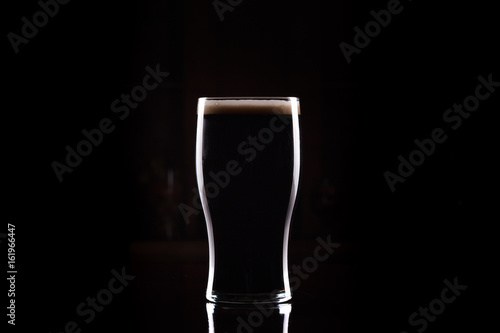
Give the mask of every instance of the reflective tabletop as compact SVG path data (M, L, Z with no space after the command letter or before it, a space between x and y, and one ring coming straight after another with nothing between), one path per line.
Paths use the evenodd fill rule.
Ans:
M313 242L294 243L290 251L291 279L296 278L292 284L294 291L292 301L280 304L252 304L246 305L216 304L205 300L205 293L208 265L205 261L206 242L184 242L180 244L158 242L154 243L134 243L131 248L132 265L131 270L136 277L131 287L132 302L134 307L132 322L139 326L136 331L147 332L167 332L173 329L177 332L300 332L324 330L340 332L347 332L352 329L355 316L354 302L356 265L344 262L343 258L350 250L348 244L338 248L338 258L316 264L308 263L313 261L303 258L313 258L314 248L318 246ZM311 249L309 257L304 254Z

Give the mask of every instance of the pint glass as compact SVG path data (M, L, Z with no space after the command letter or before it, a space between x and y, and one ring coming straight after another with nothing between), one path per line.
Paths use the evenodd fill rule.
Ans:
M206 222L209 248L209 269L206 297L209 301L231 303L280 303L291 299L287 255L290 224L298 188L300 166L299 99L294 97L205 98L198 99L196 151L196 169L198 188Z

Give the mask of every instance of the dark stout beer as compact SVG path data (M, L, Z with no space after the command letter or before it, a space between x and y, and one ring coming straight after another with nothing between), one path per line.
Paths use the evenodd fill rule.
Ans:
M282 297L289 289L286 258L289 226L297 189L299 164L298 111L292 116L291 104L287 99L279 100L231 100L205 100L199 125L197 145L197 170L203 177L198 176L201 199L204 204L204 209L211 246L211 269L207 297L210 291L212 300L236 301L247 295L249 300L253 298ZM274 292L282 296L269 296Z

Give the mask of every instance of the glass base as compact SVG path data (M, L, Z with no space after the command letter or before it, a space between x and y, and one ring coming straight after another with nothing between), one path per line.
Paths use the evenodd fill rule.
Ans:
M230 293L220 293L215 291L207 292L206 296L207 300L216 303L244 304L269 303L281 303L289 301L292 297L291 293L286 293L283 289L278 291L269 293L244 294Z

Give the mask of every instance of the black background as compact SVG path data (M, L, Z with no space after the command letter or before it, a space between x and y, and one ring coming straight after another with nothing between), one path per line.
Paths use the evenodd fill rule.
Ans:
M389 332L416 331L408 325L408 315L438 296L445 280L455 278L469 287L426 331L431 332L476 331L487 329L496 314L494 303L496 252L494 247L498 190L495 184L498 129L499 91L494 93L455 131L442 120L443 112L474 92L479 74L500 82L497 14L492 3L411 1L401 2L403 9L348 65L338 45L343 41L353 45L354 26L362 27L372 19L370 11L386 8L387 1L298 2L246 0L220 21L210 1L75 1L60 6L58 14L15 54L6 36L3 43L4 96L2 106L3 233L8 223L15 223L18 270L16 329L29 328L44 332L60 332L67 321L76 319L75 306L107 284L111 271L128 265L131 242L163 239L143 225L150 220L146 192L137 180L145 159L158 154L166 158L165 167L180 170L181 200L189 202L194 180L194 134L196 98L202 96L300 96L305 147L301 202L314 206L320 182L326 179L335 189L331 203L316 214L317 224L307 227L310 216L307 209L300 210L294 239L311 239L331 233L336 241L356 244L356 291L349 296L353 319L347 327L326 329L352 332L366 329ZM52 161L64 161L66 144L74 147L82 139L81 130L93 128L105 117L112 119L117 128L60 183L51 168ZM397 171L399 154L407 157L416 147L413 140L427 138L435 127L444 128L448 139L392 193L382 174ZM141 331L141 320L132 315L138 306L125 291L93 322L82 331ZM157 65L170 76L121 122L110 110L111 102L141 82L147 66ZM3 34L20 33L22 16L30 17L40 8L35 0L3 4ZM198 219L176 235L176 241L205 239L203 221ZM182 331L183 324L172 319L162 330ZM301 331L291 325L290 332Z

